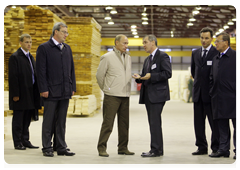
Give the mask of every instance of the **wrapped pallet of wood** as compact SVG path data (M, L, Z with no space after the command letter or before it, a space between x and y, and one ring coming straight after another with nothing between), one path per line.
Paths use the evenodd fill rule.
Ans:
M8 65L9 57L20 47L19 42L19 38L23 31L24 27L24 11L21 7L17 7L15 8L10 8L10 9L4 16L4 90L8 90Z
M95 95L97 103L97 109L101 108L101 93L100 89L97 84L96 75L97 69L100 61L101 41L101 36L100 32L102 27L96 22L94 18L90 17L63 17L68 27L69 34L66 40L66 42L72 49L75 68L77 90L76 94L81 96L90 95Z
M52 33L52 29L54 24L57 22L61 22L65 23L65 22L52 12L50 10L41 8L41 7L34 5L30 5L32 6L27 6L25 12L24 10L25 15L24 22L24 29L23 33L26 33L31 35L32 39L32 47L31 51L30 51L33 56L36 57L36 51L39 45L49 40Z
M93 113L94 113L94 112L97 108L96 102L96 98L95 95L88 95L84 96L80 96L76 98L75 99L75 109L73 115L89 115Z

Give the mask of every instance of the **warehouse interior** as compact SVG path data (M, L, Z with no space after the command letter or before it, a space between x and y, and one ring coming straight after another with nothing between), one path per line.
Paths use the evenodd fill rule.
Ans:
M231 154L229 158L211 159L208 155L198 156L192 156L191 153L196 150L193 123L193 103L187 103L189 93L187 84L190 77L191 52L201 46L199 35L200 30L204 27L211 27L216 35L224 31L231 35L231 48L236 50L236 7L229 5L105 5L11 5L4 8L4 154L5 166L13 167L17 164L60 164L101 164L105 165L114 164L151 164L158 167L177 164L198 164L216 167L220 165L229 167L235 166L231 143ZM8 59L19 47L19 36L24 33L30 34L32 38L32 47L30 52L35 58L37 47L41 44L49 40L53 25L57 22L64 22L68 27L68 36L65 42L71 47L73 54L76 78L77 92L70 101L68 112L66 139L69 148L77 154L73 157L61 157L56 155L52 158L44 158L41 152L41 128L43 107L40 111L39 121L30 123L30 137L33 144L38 145L40 149L20 151L14 150L11 133L11 124L12 112L8 106ZM170 98L163 110L163 127L165 155L159 158L141 158L141 152L149 150L150 137L146 111L144 105L139 105L139 86L132 80L130 103L130 119L129 150L135 151L135 156L117 155L117 121L108 143L109 158L99 158L96 147L102 120L102 104L103 94L98 86L95 75L102 55L113 49L115 36L119 34L127 35L129 42L128 50L132 60L132 74L141 72L144 60L149 54L145 52L142 46L142 39L145 35L154 34L158 40L158 48L170 55L172 67L172 77L169 81L170 91ZM206 128L207 140L210 141L210 129L206 120Z

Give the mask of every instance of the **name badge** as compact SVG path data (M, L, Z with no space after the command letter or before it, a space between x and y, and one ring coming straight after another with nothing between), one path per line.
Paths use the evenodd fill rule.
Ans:
M212 61L207 61L207 65L212 65Z
M153 64L151 68L151 70L155 69L156 68L156 64Z

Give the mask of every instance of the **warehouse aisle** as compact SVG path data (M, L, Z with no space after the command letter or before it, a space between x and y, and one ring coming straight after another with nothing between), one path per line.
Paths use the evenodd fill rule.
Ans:
M61 156L57 156L56 151L54 157L50 158L42 156L41 149L34 150L28 149L24 151L14 150L11 134L11 120L12 116L7 116L7 133L4 142L4 156L6 163L6 167L13 167L9 164L103 164L155 164L151 166L165 167L172 166L180 167L175 164L183 164L179 166L187 166L184 164L226 164L221 166L235 167L234 161L232 158L234 154L231 147L231 153L229 158L220 158L216 159L208 157L208 155L198 156L192 156L191 153L197 149L194 145L195 141L193 125L193 114L192 103L185 103L181 101L171 101L167 102L164 108L162 117L163 123L164 149L164 156L153 158L143 158L140 156L143 151L149 151L150 138L146 112L144 105L139 105L138 102L139 95L131 95L130 114L130 131L129 150L135 152L134 156L117 155L117 122L115 121L113 132L109 139L107 152L109 153L110 157L99 157L96 146L102 121L102 115L101 111L93 116L87 117L75 117L69 116L67 119L67 128L66 139L68 146L76 155L72 157ZM40 120L37 122L32 122L30 129L30 140L33 145L41 146L41 130L42 116L40 116ZM207 140L210 141L210 133L209 126L207 126ZM145 165L134 165L134 168L139 167L148 167ZM217 167L220 165L207 165L209 166ZM74 165L78 167L82 165Z

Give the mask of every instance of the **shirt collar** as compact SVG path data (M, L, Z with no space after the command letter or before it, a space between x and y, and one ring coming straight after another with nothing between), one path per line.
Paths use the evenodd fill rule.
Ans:
M151 54L154 58L154 56L155 54L158 49L157 47Z
M60 43L52 37L52 39L55 45L62 44Z
M222 53L226 54L227 50L228 52L229 47Z
M209 52L210 49L212 45L211 43L206 49L203 47L202 46L202 51L205 50L207 50Z
M29 52L30 51L26 52L21 46L21 49L26 56Z

